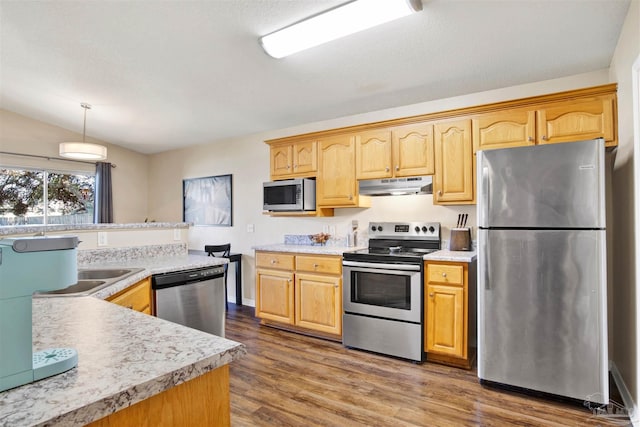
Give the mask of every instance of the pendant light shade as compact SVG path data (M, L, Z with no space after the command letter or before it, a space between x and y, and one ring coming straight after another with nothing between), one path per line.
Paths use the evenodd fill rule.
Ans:
M62 157L80 160L105 160L107 157L107 148L101 145L85 142L86 130L86 113L88 109L91 109L91 105L85 103L81 103L81 106L84 110L83 137L81 142L64 142L59 144L59 155Z

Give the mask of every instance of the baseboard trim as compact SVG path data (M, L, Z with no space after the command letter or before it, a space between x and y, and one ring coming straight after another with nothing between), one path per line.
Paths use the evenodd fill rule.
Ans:
M243 298L242 303L242 305L247 306L254 307L255 309L255 300L251 299ZM229 297L229 298L228 302L236 304L236 298L234 297Z
M620 393L626 410L629 416L631 422L634 427L640 427L640 415L637 407L626 384L623 379L621 374L616 365L614 361L609 362L610 367L610 371L617 387Z

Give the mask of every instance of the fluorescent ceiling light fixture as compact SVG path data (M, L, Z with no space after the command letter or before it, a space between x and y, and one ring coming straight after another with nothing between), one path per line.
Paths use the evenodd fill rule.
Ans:
M309 18L260 38L263 49L271 56L275 58L281 58L315 46L391 21L422 10L422 0L356 0Z
M85 103L81 103L81 106L84 110L83 135L82 142L64 142L59 144L59 156L79 160L105 160L107 156L107 148L101 145L89 143L85 143L86 127L86 113L88 109L91 109L91 105Z

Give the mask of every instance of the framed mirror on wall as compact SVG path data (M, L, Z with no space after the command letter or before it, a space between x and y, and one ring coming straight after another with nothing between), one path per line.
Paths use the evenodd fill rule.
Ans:
M186 179L183 180L183 221L192 223L196 226L232 226L232 174L223 175Z

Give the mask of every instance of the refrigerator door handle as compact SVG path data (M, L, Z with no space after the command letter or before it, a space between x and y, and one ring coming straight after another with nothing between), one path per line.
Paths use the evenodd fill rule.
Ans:
M487 225L489 213L490 195L490 191L489 170L488 166L484 166L483 163L484 158L480 157L480 164L481 192L480 199L483 203L479 203L479 213L478 223L481 227Z
M482 244L480 250L484 254L482 257L482 261L480 267L485 290L491 290L490 279L490 267L489 263L490 257L490 252L488 240L488 234L486 230L482 230L481 232L485 233L485 237L482 241Z

